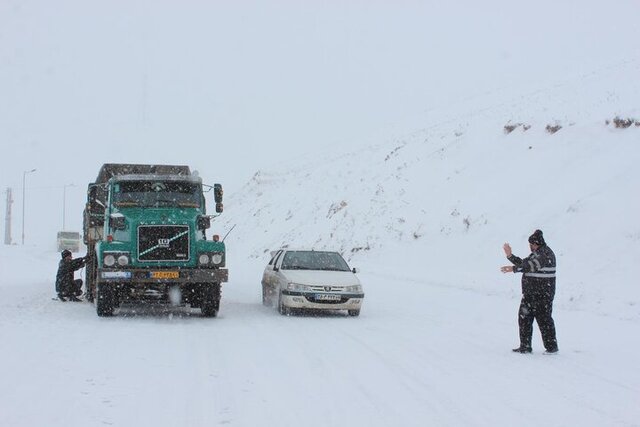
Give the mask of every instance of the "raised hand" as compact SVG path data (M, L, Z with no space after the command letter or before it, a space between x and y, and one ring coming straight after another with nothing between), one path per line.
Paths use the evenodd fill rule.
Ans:
M503 249L507 257L510 257L512 254L512 249L508 242L503 245Z

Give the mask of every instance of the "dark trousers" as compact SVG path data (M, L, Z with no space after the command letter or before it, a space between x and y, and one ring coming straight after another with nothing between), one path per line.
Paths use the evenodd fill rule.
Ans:
M535 319L539 326L545 348L549 350L557 349L557 341L554 321L552 317L553 295L541 294L535 294L533 295L523 295L518 314L519 331L521 347L531 348L532 335L533 331L533 321Z
M78 296L82 294L82 290L81 290L83 282L82 279L76 279L72 282L64 285L61 287L63 288L58 290L58 294L63 297Z

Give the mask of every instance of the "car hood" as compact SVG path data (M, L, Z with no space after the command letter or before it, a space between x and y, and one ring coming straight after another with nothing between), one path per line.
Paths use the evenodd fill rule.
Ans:
M350 271L335 271L301 270L280 270L285 277L287 281L300 284L313 285L328 285L343 286L360 285L360 282L354 273Z

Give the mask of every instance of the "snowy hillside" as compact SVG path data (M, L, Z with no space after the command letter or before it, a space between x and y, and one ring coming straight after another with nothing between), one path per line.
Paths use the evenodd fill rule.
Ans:
M504 101L499 92L433 112L406 136L380 141L363 141L359 150L325 147L274 171L266 165L241 190L227 197L225 214L214 222L213 231L222 234L236 226L227 238L230 282L224 286L221 312L217 319L202 318L199 311L186 307L122 306L113 318L97 318L94 304L53 301L53 280L59 255L46 243L0 247L0 292L0 331L4 350L0 358L0 375L8 386L0 389L0 425L51 426L212 426L486 426L638 426L640 378L637 368L639 297L637 284L640 232L637 194L640 126L617 129L607 119L639 116L640 86L617 85L640 73L639 62L628 62L573 81ZM260 278L270 250L284 245L339 249L360 269L366 297L360 318L339 314L283 316L261 304ZM517 254L526 255L526 237L539 227L558 256L559 280L555 311L560 354L543 357L539 333L535 330L532 355L513 354L509 349L517 343L516 311L519 299L519 275L498 273L505 262L501 244L510 240ZM584 104L568 102L589 86ZM503 128L508 124L524 123L508 135ZM552 135L544 129L559 124L563 127Z
M640 73L640 61L622 63L511 99L498 93L432 114L417 131L390 141L378 142L355 151L343 152L337 146L283 170L261 169L243 189L228 199L222 229L238 224L227 240L231 249L264 260L268 251L285 245L338 249L355 262L373 259L390 277L441 282L452 286L484 292L520 292L513 284L517 279L499 274L498 267L505 262L501 245L509 240L517 254L528 255L527 236L540 227L558 256L559 271L558 304L566 309L583 309L625 318L640 319L640 291L634 283L640 272L640 223L640 200L635 196L640 178L640 126L634 124L624 130L606 122L617 116L640 119L640 85L624 85ZM505 132L505 125L523 123L510 133ZM555 134L546 130L546 126L562 126Z
M13 0L0 2L0 188L13 189L13 245L0 245L0 426L58 427L150 426L303 427L567 427L640 427L640 343L640 197L640 45L638 0L520 3L503 0L484 2L106 2ZM207 233L226 236L229 282L224 284L218 318L204 318L198 309L167 304L122 304L112 317L98 317L94 303L55 300L54 280L60 255L53 246L57 230L81 230L86 186L105 163L187 164L207 182L225 185L225 210ZM340 312L299 312L286 316L262 304L261 279L270 251L285 246L340 250L355 268L365 294L360 317ZM527 237L539 227L559 260L554 312L560 353L545 356L539 331L535 326L531 354L516 354L521 275L499 273L506 241L520 257L528 254Z

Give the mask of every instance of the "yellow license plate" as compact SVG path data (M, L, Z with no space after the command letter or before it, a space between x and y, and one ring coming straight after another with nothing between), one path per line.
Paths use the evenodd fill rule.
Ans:
M155 272L151 272L151 278L162 279L175 279L179 278L179 272L175 271L159 271Z

